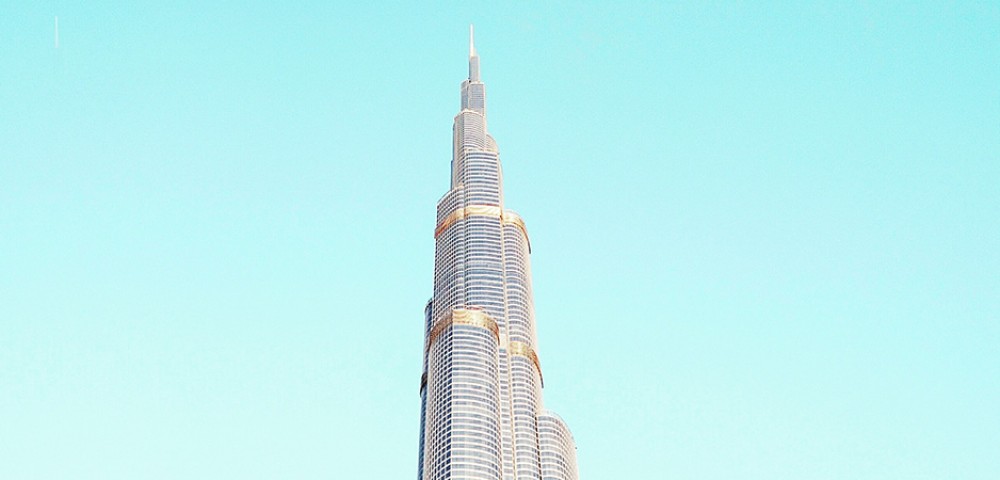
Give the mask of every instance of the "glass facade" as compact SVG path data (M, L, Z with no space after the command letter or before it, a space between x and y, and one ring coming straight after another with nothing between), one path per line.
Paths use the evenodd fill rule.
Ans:
M470 40L469 78L461 84L461 108L454 121L450 188L437 205L433 297L425 309L425 356L420 386L421 422L418 480L507 480L576 479L576 452L572 437L563 420L542 408L542 370L537 351L529 256L530 246L524 221L516 213L504 209L501 166L497 146L487 129L485 87L480 78L479 58Z

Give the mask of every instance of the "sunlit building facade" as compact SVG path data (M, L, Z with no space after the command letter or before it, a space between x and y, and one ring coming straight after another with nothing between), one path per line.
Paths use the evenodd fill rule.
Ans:
M504 209L501 168L497 146L487 129L485 86L480 77L479 59L470 34L469 78L461 84L461 108L454 121L450 190L438 201L433 296L425 309L425 351L420 389L421 407L418 480L577 480L576 451L573 438L562 419L542 407L543 378L537 348L529 259L530 245L524 221L513 211Z

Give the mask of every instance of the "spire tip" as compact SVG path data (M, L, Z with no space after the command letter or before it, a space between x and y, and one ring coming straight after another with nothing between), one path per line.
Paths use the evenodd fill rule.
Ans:
M476 56L476 54L474 44L474 29L473 24L470 24L470 57L475 56Z

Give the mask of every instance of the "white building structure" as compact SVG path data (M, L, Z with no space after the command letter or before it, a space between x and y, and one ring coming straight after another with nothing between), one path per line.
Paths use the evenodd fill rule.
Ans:
M529 259L530 245L525 224L519 215L504 208L501 166L496 141L488 134L485 86L480 77L479 60L470 31L469 77L461 85L461 108L454 121L450 189L438 202L433 297L425 309L425 339L424 370L421 382L421 425L418 480L577 480L576 453L572 435L561 418L544 409L542 401L542 369L538 358Z

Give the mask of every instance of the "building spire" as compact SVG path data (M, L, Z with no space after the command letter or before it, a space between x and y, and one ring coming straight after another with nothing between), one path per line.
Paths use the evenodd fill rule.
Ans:
M474 32L473 25L470 24L470 45L469 68L469 82L480 82L479 56L475 50L474 41Z
M474 28L472 24L470 24L470 52L469 56L472 57L476 56L476 54L474 44Z

